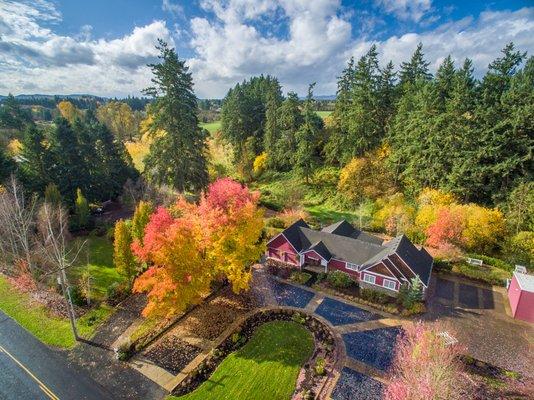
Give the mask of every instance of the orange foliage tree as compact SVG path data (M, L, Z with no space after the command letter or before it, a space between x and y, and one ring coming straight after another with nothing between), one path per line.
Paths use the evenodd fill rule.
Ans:
M182 199L168 209L159 207L151 217L145 229L145 235L142 242L136 241L132 247L136 256L150 265L149 269L138 278L134 285L134 292L147 292L149 301L143 315L170 315L184 310L187 305L197 303L209 290L210 284L215 277L223 277L229 280L235 292L248 289L251 276L250 265L260 257L264 250L264 246L260 239L263 227L263 214L257 207L259 196L231 179L225 178L217 181L210 185L207 191L201 198L198 205L189 203Z

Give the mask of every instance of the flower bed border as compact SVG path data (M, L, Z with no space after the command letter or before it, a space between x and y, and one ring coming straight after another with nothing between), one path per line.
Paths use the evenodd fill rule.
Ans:
M293 399L314 399L326 398L324 391L327 383L336 377L334 373L339 366L339 360L343 357L336 335L326 323L300 309L295 309L290 307L276 308L260 309L240 321L237 327L227 334L219 344L209 354L202 362L187 375L173 391L173 395L180 396L190 393L196 389L210 377L220 364L228 355L244 346L252 337L258 327L266 323L276 321L291 321L301 323L314 337L314 350L312 355L304 364L299 373ZM317 375L314 371L315 363L318 358L324 358L326 362L324 375Z

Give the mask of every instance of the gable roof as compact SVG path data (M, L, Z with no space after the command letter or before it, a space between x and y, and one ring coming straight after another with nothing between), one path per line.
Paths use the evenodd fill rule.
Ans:
M372 235L370 235L354 227L348 222L346 220L342 220L326 227L321 230L323 232L349 237L371 243L380 245L384 242L382 239Z
M433 260L429 253L423 248L419 249L404 235L398 236L385 243L379 238L356 229L351 224L344 220L326 227L319 231L311 229L301 218L281 233L299 253L308 250L313 250L327 261L333 258L362 266L362 269L367 269L395 254L412 270L414 274L418 275L425 286L428 286L432 268ZM393 263L386 262L386 266L399 280L404 272Z
M433 261L433 259L427 251L422 247L420 251L405 235L401 235L388 242L387 246L391 247L394 251L420 278L423 283L428 286L430 278Z
M332 257L332 255L328 249L322 241L319 241L312 245L311 246L308 250L304 250L307 251L314 251L327 261L329 261Z

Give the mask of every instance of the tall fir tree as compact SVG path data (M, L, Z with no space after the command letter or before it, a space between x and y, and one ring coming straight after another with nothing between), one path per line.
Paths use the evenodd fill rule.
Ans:
M292 167L292 158L297 149L297 145L296 134L304 122L304 118L301 111L298 96L295 92L289 92L286 99L282 103L278 110L278 120L280 132L280 138L277 142L274 151L273 158L281 170L290 170Z
M294 162L297 172L305 179L306 183L309 183L310 178L317 164L317 156L316 145L322 122L318 117L314 109L313 89L315 85L315 83L309 85L307 97L304 106L304 122L303 124L297 133L297 150L294 156Z
M277 152L277 144L280 140L280 126L278 109L280 106L280 99L276 92L276 88L271 88L268 93L267 98L265 116L264 139L264 150L268 156L268 163L269 167L276 170L280 168L279 160Z
M149 154L146 159L146 166L145 170L156 183L170 185L180 191L192 190L197 191L205 187L208 182L207 164L206 160L207 146L205 133L199 126L197 100L193 90L193 79L185 62L179 59L174 49L170 47L160 39L157 48L160 52L159 58L162 62L149 65L153 74L152 82L154 86L146 89L144 93L151 96L155 99L150 108L150 112L153 117L153 122L150 127L153 139Z
M432 78L432 74L429 72L429 68L430 63L425 60L423 50L423 44L419 43L416 49L411 58L408 62L401 63L401 67L399 73L400 83L399 87L404 88L408 85L413 85L419 80L429 80Z

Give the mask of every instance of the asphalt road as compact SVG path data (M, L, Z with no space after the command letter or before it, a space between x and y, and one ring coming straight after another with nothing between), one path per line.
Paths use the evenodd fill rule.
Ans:
M0 400L7 400L75 400L106 400L112 398L100 385L73 365L69 364L66 354L50 349L35 338L13 320L0 311Z

